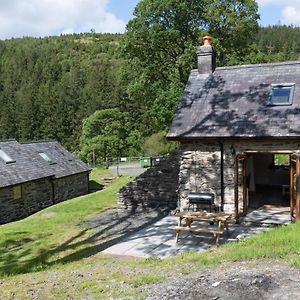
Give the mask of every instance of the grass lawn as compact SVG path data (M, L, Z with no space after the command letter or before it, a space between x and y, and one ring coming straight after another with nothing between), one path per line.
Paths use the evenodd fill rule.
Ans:
M277 228L251 238L235 243L227 244L221 247L212 249L200 254L196 253L188 253L164 260L150 259L119 258L97 254L86 258L83 254L94 245L89 239L92 233L84 229L83 222L87 219L110 207L116 206L116 191L131 179L124 176L115 180L110 187L95 193L64 202L44 210L24 220L0 226L0 272L1 278L0 293L5 297L9 298L12 291L17 298L26 299L25 294L32 290L40 291L36 298L43 299L66 299L70 295L75 299L83 298L88 299L106 299L110 298L127 299L142 299L145 295L140 293L141 288L153 283L163 282L172 276L189 273L199 269L218 265L224 262L243 261L258 259L279 260L286 262L295 267L300 267L300 224L293 224ZM98 170L93 175L96 179L110 175L105 171Z
M82 224L87 218L97 214L107 208L116 206L116 194L119 189L131 179L129 177L123 176L115 181L110 187L101 191L64 202L43 210L23 220L7 224L0 226L0 274L4 275L28 272L45 269L57 263L66 262L66 258L79 259L73 256L78 252L82 253L92 245L88 239L90 232L83 228ZM95 180L108 175L112 176L108 170L101 170L97 169L92 173L91 177Z

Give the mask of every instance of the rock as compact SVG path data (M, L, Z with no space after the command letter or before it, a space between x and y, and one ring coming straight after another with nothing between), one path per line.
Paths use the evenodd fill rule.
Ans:
M219 281L214 283L213 282L212 287L216 287L220 285L221 281Z

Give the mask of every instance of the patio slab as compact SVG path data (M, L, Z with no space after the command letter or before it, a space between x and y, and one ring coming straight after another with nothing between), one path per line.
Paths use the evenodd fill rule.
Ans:
M242 218L241 222L245 224L249 223L250 224L272 225L283 225L290 224L291 222L289 209L285 208L278 207L265 205L260 208L249 213L243 218Z
M148 258L152 257L159 258L164 258L177 255L188 251L201 252L215 246L215 242L211 234L202 234L198 235L187 232L181 232L178 243L175 242L175 231L169 228L171 226L177 225L178 218L173 216L167 216L148 227L139 231L138 232L127 237L121 242L106 249L102 253L114 255L122 255ZM249 236L268 230L266 227L252 226L243 226L235 224L230 224L230 235L228 238L225 232L220 238L220 244L236 241Z

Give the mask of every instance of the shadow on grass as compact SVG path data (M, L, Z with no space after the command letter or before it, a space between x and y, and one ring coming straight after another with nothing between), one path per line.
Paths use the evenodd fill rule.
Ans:
M91 193L102 190L104 187L104 185L99 183L94 180L90 180L89 183L89 193Z
M37 237L33 240L28 238L13 240L7 240L0 245L0 275L5 276L34 272L48 269L54 265L69 263L92 256L121 241L124 237L150 225L165 216L167 212L166 210L145 212L127 211L120 212L116 209L109 209L92 220L88 221L84 224L85 229L82 230L76 235L59 245L50 249L40 248L36 254L33 254L33 249L37 247L34 243L41 239L46 237L44 236ZM26 256L33 257L26 260ZM64 256L64 252L69 253ZM137 219L141 220L138 223ZM82 227L82 224L77 225Z

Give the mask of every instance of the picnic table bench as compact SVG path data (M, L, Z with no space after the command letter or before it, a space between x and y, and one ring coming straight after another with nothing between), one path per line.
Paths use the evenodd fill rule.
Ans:
M229 231L228 222L232 217L221 212L219 213L209 213L205 211L201 211L197 212L185 211L187 212L178 212L175 216L179 218L178 225L176 226L171 226L170 228L176 230L176 243L178 242L179 236L181 231L186 231L194 233L208 233L213 235L216 241L216 245L219 246L219 241L220 235L224 234L224 230L226 227L227 236L229 235ZM191 224L195 221L197 221L197 226L191 227ZM203 221L212 225L209 227L203 225ZM183 221L185 222L183 225Z

